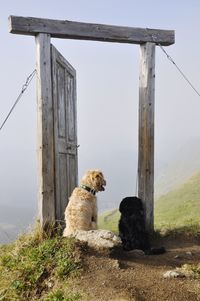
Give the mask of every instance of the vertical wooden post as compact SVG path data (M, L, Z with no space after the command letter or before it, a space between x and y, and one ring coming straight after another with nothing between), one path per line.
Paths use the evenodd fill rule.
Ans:
M37 100L38 136L38 146L37 144L38 152L38 185L39 189L38 193L39 207L39 218L42 226L44 227L47 222L55 221L55 202L54 179L54 145L53 138L54 140L53 129L53 111L52 96L51 73L51 66L50 43L50 35L41 33L36 36L36 56L37 78Z
M150 42L140 45L140 64L139 87L139 128L138 171L138 195L142 200L145 208L146 226L146 230L151 233L154 229L154 218L153 214L154 208L154 109L155 87L155 44Z

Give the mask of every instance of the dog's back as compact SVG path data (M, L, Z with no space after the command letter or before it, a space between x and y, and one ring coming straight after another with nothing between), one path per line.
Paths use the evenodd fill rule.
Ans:
M142 202L139 198L135 197L125 197L120 204L119 211L121 212L121 216L119 222L119 234L122 241L123 246L125 250L139 249L144 250L149 248L150 246L147 233L146 234L145 227L144 212Z
M81 188L75 188L69 200L68 206L66 207L65 214L66 227L65 227L63 235L68 236L73 234L78 230L82 230L89 231L87 230L97 229L97 225L93 223L92 216L96 217L97 215L97 210L96 197L92 196L92 195L88 197L88 193L83 191Z
M123 247L126 250L140 249L144 251L147 255L161 254L165 252L165 250L163 247L159 248L151 248L148 235L145 229L145 221L144 210L142 202L138 197L126 197L121 201L119 208L121 215L119 222L119 235L122 241Z

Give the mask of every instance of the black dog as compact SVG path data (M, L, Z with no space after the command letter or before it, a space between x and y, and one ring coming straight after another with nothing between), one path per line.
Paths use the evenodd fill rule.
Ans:
M137 249L143 250L146 255L152 255L161 254L165 252L165 247L157 248L151 248L148 235L145 229L145 225L144 210L142 202L138 197L127 197L122 200L119 207L119 211L121 212L121 216L119 222L119 235L122 241L123 248L128 251L132 250Z

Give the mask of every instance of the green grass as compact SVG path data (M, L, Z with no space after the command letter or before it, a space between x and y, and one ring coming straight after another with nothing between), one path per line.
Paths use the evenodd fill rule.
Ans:
M76 260L75 256L76 250L75 240L71 239L63 238L57 234L54 238L48 238L41 234L42 232L37 230L30 234L21 236L15 243L3 246L0 247L0 301L25 300L34 301L38 300L49 301L72 301L79 300L80 298L79 294L69 294L68 285L68 280L79 275L81 268L80 260Z
M195 264L197 265L189 265L189 269L192 270L192 271L194 274L196 278L200 279L200 264Z
M111 210L113 211L106 212L99 216L98 221L98 228L101 229L109 230L115 233L119 232L118 231L118 223L120 215L119 211L117 209L115 210Z
M158 231L162 230L164 228L169 230L168 233L174 231L178 233L182 233L186 232L189 233L200 234L200 173L196 174L185 183L176 189L159 198L159 199L155 201L155 209L154 213L155 225L155 230ZM116 233L118 232L118 223L120 215L119 210L115 210L108 212L106 212L99 217L99 228L111 230Z
M178 228L191 227L195 229L200 227L200 213L199 215L200 209L200 173L196 174L178 188L174 190L159 198L155 204L155 223L157 229L163 228L161 227Z
M80 256L77 256L77 247L74 239L63 238L58 234L53 236L51 227L44 232L37 228L29 234L22 236L12 244L6 245L0 247L0 301L73 301L80 300L81 296L77 292L71 294L69 280L80 275L81 267ZM185 183L176 189L159 198L155 203L155 228L158 232L163 228L168 229L170 233L174 234L181 233L188 233L200 235L200 172ZM99 218L99 228L111 230L116 233L118 232L118 223L120 215L118 210L114 210L103 214ZM200 265L192 267L196 274L200 275Z

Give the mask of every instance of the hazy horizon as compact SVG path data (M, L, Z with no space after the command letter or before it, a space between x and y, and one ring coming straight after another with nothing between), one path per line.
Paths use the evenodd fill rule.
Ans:
M139 46L114 43L95 42L52 39L52 43L74 67L77 73L78 128L79 160L79 174L82 175L86 169L97 168L102 169L108 182L106 191L98 197L107 201L118 203L122 196L135 193L135 178L137 169L138 111L138 82ZM13 35L8 32L8 15L15 15L72 20L77 21L148 28L171 29L175 30L175 44L165 48L195 86L200 91L199 79L200 61L199 57L200 49L200 39L198 40L200 24L200 4L196 1L183 1L179 3L170 0L166 3L157 0L153 2L145 1L141 3L137 1L100 1L61 0L57 3L37 0L28 2L23 0L18 3L12 0L1 5L0 17L1 25L0 30L2 42L0 60L1 68L0 77L1 81L0 124L19 94L27 76L35 69L35 42L33 37L17 35ZM7 204L15 207L25 205L35 208L37 204L37 186L36 171L37 167L36 150L36 87L34 79L0 134L0 156L1 160L0 177L0 204ZM156 170L171 160L179 150L192 139L200 139L200 99L184 80L159 47L156 47L156 58L155 159Z

